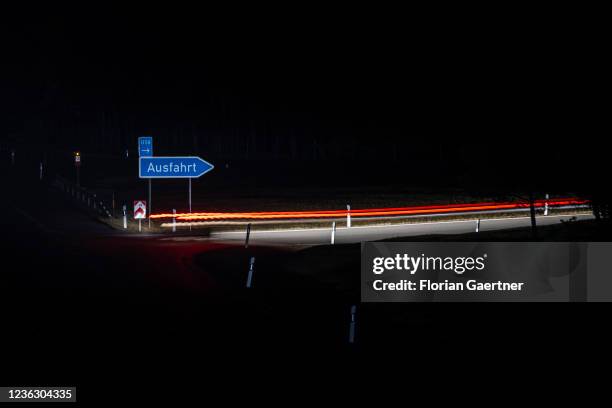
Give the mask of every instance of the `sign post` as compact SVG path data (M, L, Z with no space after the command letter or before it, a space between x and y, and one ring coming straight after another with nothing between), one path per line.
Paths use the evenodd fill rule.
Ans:
M78 151L74 153L74 159L76 171L76 183L77 187L80 187L80 174L81 158L80 151L79 153Z
M134 219L138 219L139 223L139 232L141 232L141 220L146 218L147 214L147 206L146 201L142 200L136 200L138 201L134 201Z
M148 181L148 194L149 210L149 214L151 214L152 210L152 203L151 194L152 182L150 178ZM150 230L151 226L151 219L149 216L148 221L148 227Z

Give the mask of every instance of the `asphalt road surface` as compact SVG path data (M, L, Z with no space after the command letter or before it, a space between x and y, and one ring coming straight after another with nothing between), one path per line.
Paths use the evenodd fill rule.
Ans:
M37 161L23 162L22 157L14 168L0 161L0 181L4 188L0 205L1 256L0 283L0 318L4 325L0 341L4 350L0 383L26 385L65 384L77 386L79 401L106 401L110 407L117 402L118 394L136 402L148 396L157 399L192 390L200 396L207 377L225 378L234 386L239 386L269 370L272 361L281 361L302 372L341 378L339 366L356 375L363 360L354 353L367 352L381 359L380 351L431 355L447 348L450 337L454 348L480 346L485 336L497 345L502 338L510 344L525 344L525 333L540 339L544 336L566 339L567 333L591 330L581 312L572 319L567 314L502 305L488 305L486 314L481 305L405 304L359 304L359 245L344 245L297 248L252 245L247 250L236 242L215 242L211 239L125 234L94 220L38 178ZM364 228L338 229L337 243L421 234L472 232L474 221ZM252 234L253 243L284 242L312 244L328 242L330 230L290 231ZM351 305L358 304L357 343L350 346L347 341ZM529 220L483 221L481 228L527 226ZM251 256L257 257L254 287L247 290L244 285ZM560 222L560 217L539 218L539 223ZM230 234L231 239L244 240L244 234ZM555 342L540 340L548 348Z
M401 237L441 234L461 234L475 232L476 226L476 220L462 220L460 221L449 221L388 225L361 226L349 228L337 228L335 238L335 244L356 243L366 241L371 241ZM313 229L298 229L251 231L249 242L255 244L304 244L308 245L327 244L331 243L331 228L317 228ZM527 227L531 225L530 217L512 217L514 218L484 219L480 221L480 232ZM539 226L556 224L574 217L579 220L593 219L592 215L537 216L537 222ZM244 241L246 232L242 231L236 232L220 232L212 233L211 237L216 240L237 240Z

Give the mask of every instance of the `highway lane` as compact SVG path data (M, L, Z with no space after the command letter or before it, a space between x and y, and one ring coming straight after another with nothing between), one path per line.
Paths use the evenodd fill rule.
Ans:
M44 233L66 236L84 243L95 237L127 238L129 243L134 237L144 245L155 247L165 244L167 238L174 241L172 234L127 233L110 227L93 219L88 215L75 209L69 199L56 190L35 183L28 185L12 183L14 191L20 191L20 199L3 202L7 212L17 214L16 218L10 220L11 228L35 228ZM337 228L335 242L341 244L394 238L440 234L459 234L475 232L476 220L465 220L405 223L401 224L342 227ZM250 242L254 244L308 245L330 244L331 228L291 229L260 230L251 231ZM189 241L245 241L245 230L232 232L224 231L212 232L209 238L205 238L196 228L191 235L185 236L183 230L179 239L190 254ZM530 226L530 218L526 216L509 218L481 219L480 232L525 227ZM572 215L538 216L538 225L551 225L570 219ZM591 219L593 215L577 215L577 220ZM103 246L114 247L115 242L109 241ZM151 262L156 268L157 262Z
M385 225L361 226L349 228L344 227L336 229L335 243L339 244L346 243L353 243L403 237L433 235L438 234L461 234L475 232L476 220L449 221ZM250 242L254 244L303 244L308 245L329 244L331 240L331 228L315 228L313 229L287 229L256 231L251 231ZM512 218L482 219L480 225L480 231L491 231L527 227L531 225L530 217L516 217ZM563 215L537 216L537 226L551 225L570 220L574 217L579 220L586 220L594 218L589 214L582 215ZM245 240L245 232L241 231L211 232L211 238L216 240L227 241Z

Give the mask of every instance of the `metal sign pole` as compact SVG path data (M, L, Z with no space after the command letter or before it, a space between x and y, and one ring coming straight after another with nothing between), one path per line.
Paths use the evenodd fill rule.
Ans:
M76 186L79 187L80 187L80 175L81 157L80 152L76 151L74 155L74 161L76 169Z
M148 191L148 198L149 202L148 203L149 206L148 211L149 216L148 217L148 224L149 230L151 227L151 220L150 216L152 213L152 208L151 193L152 179L149 178Z
M193 212L192 211L192 182L190 177L189 180L189 213Z

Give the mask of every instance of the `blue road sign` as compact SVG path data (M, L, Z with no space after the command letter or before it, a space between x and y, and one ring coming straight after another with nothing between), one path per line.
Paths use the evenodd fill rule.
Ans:
M139 157L149 157L153 156L153 138L150 136L145 136L143 137L139 137L138 140L138 145Z
M215 167L213 165L198 157L141 157L139 160L139 178L197 178L210 171Z

